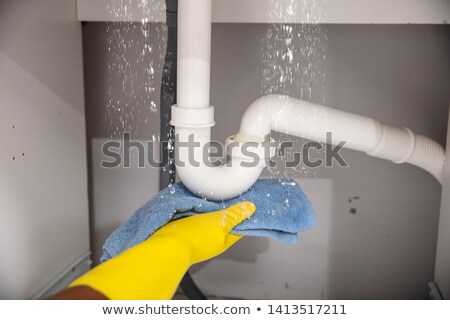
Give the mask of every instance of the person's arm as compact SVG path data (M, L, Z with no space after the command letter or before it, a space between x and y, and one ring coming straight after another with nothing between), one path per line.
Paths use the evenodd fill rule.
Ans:
M88 286L77 286L75 287L71 287L64 290L47 299L50 300L107 300L108 298L104 295Z
M249 202L244 202L223 210L206 214L201 214L171 222L157 231L147 240L93 269L85 275L73 282L68 289L56 295L52 299L76 299L80 297L84 299L96 299L100 298L115 299L171 299L182 278L191 265L214 257L225 251L242 237L229 233L234 227L254 213L255 205Z

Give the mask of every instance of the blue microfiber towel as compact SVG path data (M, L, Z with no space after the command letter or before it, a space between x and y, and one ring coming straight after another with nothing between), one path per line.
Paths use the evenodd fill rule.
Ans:
M287 244L294 244L298 242L297 233L311 229L315 224L315 217L312 205L297 183L293 180L287 179L260 179L243 195L227 201L215 202L196 197L180 182L160 192L138 210L106 240L101 261L104 262L126 250L144 241L160 228L172 220L188 216L221 210L242 201L252 201L256 206L256 211L252 216L235 227L231 233L242 235L268 237Z

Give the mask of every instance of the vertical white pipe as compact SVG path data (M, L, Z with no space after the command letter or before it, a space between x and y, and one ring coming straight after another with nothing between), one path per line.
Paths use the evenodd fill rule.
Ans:
M210 78L211 44L211 15L212 7L211 0L179 0L178 27L178 55L177 96L177 105L181 108L206 108L210 107Z
M214 124L214 109L210 104L210 74L211 52L211 18L212 0L180 0L178 14L178 46L177 105L172 107L172 124L175 128L176 139L175 148L177 173L187 188L197 195L215 200L229 199L243 193L255 183L265 166L265 162L251 167L242 164L254 160L244 156L235 157L224 165L217 167L207 164L208 153L205 148L210 142L211 128ZM194 142L197 146L193 149L186 147L190 141ZM263 152L262 146L258 145L257 151Z

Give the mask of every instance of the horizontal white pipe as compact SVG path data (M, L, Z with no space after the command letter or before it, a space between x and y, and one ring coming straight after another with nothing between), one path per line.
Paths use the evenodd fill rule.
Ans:
M246 111L241 122L240 131L234 138L240 141L260 141L272 131L293 135L323 143L327 142L326 137L328 132L332 132L333 142L346 142L345 148L364 152L372 156L392 161L396 163L409 163L419 167L429 172L442 184L445 152L443 147L431 139L413 133L407 128L397 128L382 124L374 119L334 109L286 96L276 95L270 95L261 98L254 102Z
M356 150L366 152L372 151L379 144L382 128L378 122L369 118L330 108L286 96L276 95L269 95L256 100L246 111L241 121L240 130L236 137L237 140L259 140L267 136L273 131L292 135L316 141L325 143L327 132L333 132L333 139L341 141L347 141L347 147Z
M210 72L211 50L211 0L180 0L178 3L178 61L177 66L178 70L177 75L177 103L180 108L205 108L210 107Z

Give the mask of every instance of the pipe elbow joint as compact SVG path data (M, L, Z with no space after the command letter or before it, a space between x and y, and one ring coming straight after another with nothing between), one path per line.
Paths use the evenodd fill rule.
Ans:
M212 108L209 113L204 109L197 109L181 108L174 106L172 110L174 116L172 123L175 127L176 168L179 178L190 191L200 197L218 201L230 199L240 195L246 191L257 181L268 162L275 155L276 149L275 141L264 142L250 141L241 142L232 137L228 138L223 149L224 163L219 166L211 160L210 148L215 148L210 139L211 127L213 123L211 119ZM182 122L188 119L192 123ZM203 116L199 116L203 112Z
M181 161L176 166L178 175L181 180L188 189L196 195L200 197L212 200L219 201L230 199L240 195L248 190L258 179L271 158L275 155L276 147L273 140L268 143L248 142L241 142L234 140L234 136L227 139L225 146L227 161L219 167L210 162L208 151L209 148L208 143L202 145L202 150L198 152L194 152L193 157L184 151L180 153ZM181 128L178 132L184 135ZM193 162L189 159L195 159Z
M271 115L274 109L273 106L278 105L290 97L277 95L267 95L255 100L246 110L241 120L239 132L235 135L235 139L242 142L247 141L267 142L270 141L270 134L272 130L272 124L273 120Z
M197 196L215 201L220 201L230 199L240 195L247 191L257 180L260 176L263 170L261 167L245 168L237 164L229 166L225 165L212 168L204 166L199 167L185 166L177 166L177 173L180 179L189 190Z

